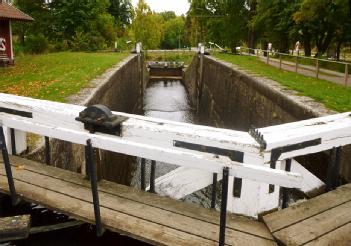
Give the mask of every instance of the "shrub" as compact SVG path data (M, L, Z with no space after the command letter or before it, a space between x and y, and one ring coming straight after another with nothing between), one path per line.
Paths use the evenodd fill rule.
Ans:
M39 35L31 35L27 37L25 46L27 51L31 53L38 54L43 53L48 49L49 45L49 43L46 37L42 34L37 34Z

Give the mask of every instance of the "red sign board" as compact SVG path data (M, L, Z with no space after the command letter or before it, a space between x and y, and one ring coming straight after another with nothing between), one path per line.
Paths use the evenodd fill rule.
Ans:
M5 55L10 59L12 59L12 55L11 32L10 24L9 20L0 20L0 55Z

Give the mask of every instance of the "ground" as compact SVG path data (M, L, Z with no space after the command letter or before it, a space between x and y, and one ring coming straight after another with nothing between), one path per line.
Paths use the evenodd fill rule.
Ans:
M16 58L16 64L14 67L0 68L0 92L13 94L54 101L64 102L67 97L80 91L81 88L89 86L89 82L109 68L116 64L124 58L128 56L128 53L94 53L62 52L60 53L53 53L41 55L28 55Z
M303 95L310 97L322 103L327 107L338 112L344 112L351 111L351 88L347 88L341 85L336 84L327 81L305 76L294 72L282 71L275 67L266 64L255 57L224 54L214 54L214 56L222 60L236 65L250 72L276 81L290 89L297 91Z

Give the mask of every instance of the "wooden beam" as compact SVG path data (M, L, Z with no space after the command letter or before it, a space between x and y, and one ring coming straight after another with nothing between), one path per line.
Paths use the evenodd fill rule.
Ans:
M16 240L24 239L28 237L29 236L30 224L30 215L21 215L23 216L19 216L0 218L0 243L2 242L6 242Z

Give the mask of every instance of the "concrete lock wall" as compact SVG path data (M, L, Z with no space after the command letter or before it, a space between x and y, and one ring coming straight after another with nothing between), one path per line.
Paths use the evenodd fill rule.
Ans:
M299 96L297 92L289 90L272 80L256 76L249 73L232 64L224 62L209 56L204 56L202 69L200 55L197 55L185 73L185 77L184 81L189 92L191 98L198 109L199 123L219 127L247 131L251 128L258 128L312 118L326 115L336 113L308 97ZM329 152L326 152L302 157L298 159L306 168L323 180L325 180L327 171L328 159ZM351 181L351 168L349 164L351 161L351 147L344 147L342 161L341 176L344 181Z
M85 88L79 93L68 98L68 103L83 105L87 106L97 104L102 104L112 109L110 110L136 114L141 112L140 103L144 82L143 69L143 58L136 55L130 55L129 57L112 68L107 71L101 76L92 81L93 86L90 88ZM131 180L131 175L134 168L134 164L133 157L105 151L96 150L97 169L99 177L112 181L128 185ZM85 161L84 146L79 145L57 140L51 140L51 165L58 167L85 174Z

